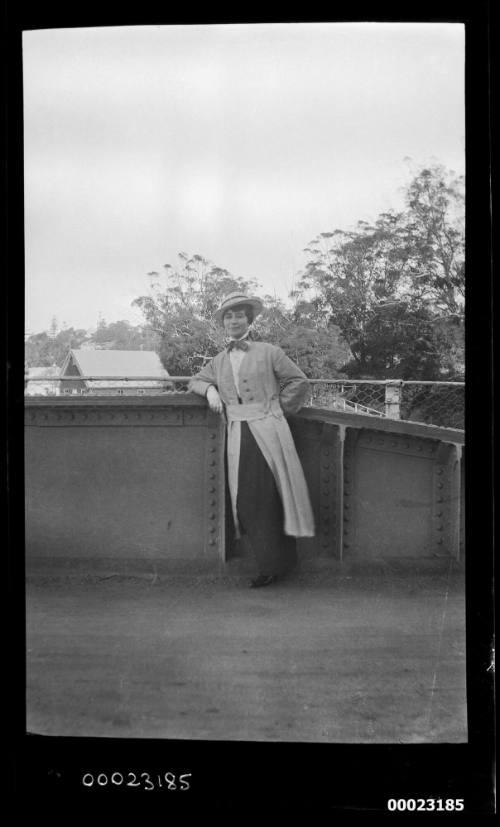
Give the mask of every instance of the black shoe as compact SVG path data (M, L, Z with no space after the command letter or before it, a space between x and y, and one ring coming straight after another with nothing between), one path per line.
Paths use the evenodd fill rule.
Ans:
M278 576L274 575L264 575L260 574L255 578L250 581L249 586L251 588L257 588L266 586L276 582Z

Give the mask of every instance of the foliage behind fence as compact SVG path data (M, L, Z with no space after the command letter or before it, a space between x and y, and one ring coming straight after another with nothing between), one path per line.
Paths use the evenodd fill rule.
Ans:
M464 383L441 382L369 381L339 380L311 380L312 390L310 404L317 407L424 423L453 428L464 429L465 387Z

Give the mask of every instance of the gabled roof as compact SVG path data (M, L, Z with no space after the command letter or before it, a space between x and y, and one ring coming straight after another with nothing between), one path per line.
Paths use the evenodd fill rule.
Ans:
M153 351L90 350L84 349L75 349L69 351L61 371L61 376L67 375L66 372L71 362L75 364L81 375L94 377L97 381L87 383L89 387L110 386L133 386L132 383L100 379L98 377L126 377L137 380L147 377L155 377L158 381L166 379L169 375L163 366L157 353ZM156 386L155 380L148 382L143 379L141 386Z

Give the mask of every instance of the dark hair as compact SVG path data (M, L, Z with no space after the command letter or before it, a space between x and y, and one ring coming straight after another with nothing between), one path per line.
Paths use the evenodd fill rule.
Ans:
M241 303L243 304L238 304L228 308L223 314L222 318L223 320L226 314L229 310L235 310L244 311L248 322L251 325L255 317L254 308L249 304Z

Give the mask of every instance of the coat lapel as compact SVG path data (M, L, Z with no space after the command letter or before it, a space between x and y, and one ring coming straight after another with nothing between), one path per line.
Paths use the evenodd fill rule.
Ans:
M221 378L219 385L219 387L232 387L236 398L238 396L233 374L231 362L229 355L225 349L222 355L220 368Z

